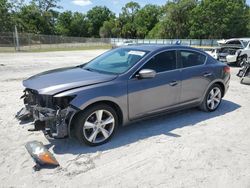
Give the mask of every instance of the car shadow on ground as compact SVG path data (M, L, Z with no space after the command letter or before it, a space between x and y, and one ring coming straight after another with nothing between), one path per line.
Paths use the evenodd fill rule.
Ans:
M75 139L59 139L61 140L54 139L50 139L50 144L44 146L48 148L52 147L54 153L59 154L64 154L69 153L77 155L82 154L91 153L99 151L103 151L112 149L127 145L147 138L159 135L164 135L177 138L182 136L172 133L170 131L187 126L192 126L209 119L229 113L241 107L241 106L233 102L227 100L223 100L221 106L214 112L209 113L200 111L195 108L175 113L167 114L152 118L148 120L145 120L128 125L129 126L120 127L113 138L107 143L103 145L95 147L90 147L86 145L82 145L78 143Z

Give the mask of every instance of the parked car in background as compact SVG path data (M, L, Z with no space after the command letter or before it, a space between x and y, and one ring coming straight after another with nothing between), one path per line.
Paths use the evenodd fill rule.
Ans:
M225 43L220 42L220 47L218 56L219 61L224 62L230 64L235 64L240 67L240 63L243 61L247 61L250 56L250 49L249 44L250 38L240 38L238 39L233 39L225 40Z
M126 40L124 41L118 42L113 45L113 49L114 48L125 46L134 45L137 44L132 40Z
M219 47L214 47L216 48L208 49L203 50L210 55L217 60L218 60L219 54L219 52L221 48Z
M219 106L222 99L228 90L230 78L230 69L227 65L216 60L203 51L194 48L178 45L140 45L136 46L130 46L113 49L99 56L88 63L74 67L64 68L44 72L24 80L23 84L25 88L23 95L25 107L18 115L19 118L29 114L35 121L35 130L44 129L45 133L55 138L63 138L70 135L75 136L82 143L94 146L107 142L112 136L119 125L125 125L131 122L159 114L165 112L171 112L193 107L198 107L203 110L209 112L215 111Z
M246 46L242 49L238 50L234 55L229 54L226 58L228 63L236 63L237 66L240 66L241 62L249 61L250 55L250 43L248 42Z

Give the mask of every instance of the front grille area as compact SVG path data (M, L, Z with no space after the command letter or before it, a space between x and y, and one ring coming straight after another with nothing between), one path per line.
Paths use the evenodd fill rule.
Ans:
M28 89L25 90L25 95L24 102L25 104L34 105L38 105L42 107L53 108L53 97L48 95L42 95L38 94L38 92L34 90Z
M24 104L33 105L39 105L37 106L44 107L54 109L54 110L59 109L63 109L69 106L71 100L73 100L74 96L63 97L61 98L56 98L50 95L40 95L37 91L29 89L27 89L23 92L25 92L24 99Z

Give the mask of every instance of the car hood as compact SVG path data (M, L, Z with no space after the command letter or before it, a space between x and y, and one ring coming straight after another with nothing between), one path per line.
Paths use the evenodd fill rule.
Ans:
M71 67L67 68L62 68L44 72L33 76L23 81L23 84L25 88L31 89L37 91L39 94L52 95L68 90L76 88L95 84L100 83L111 81L117 77L117 75L104 74L96 72L89 71L79 67Z

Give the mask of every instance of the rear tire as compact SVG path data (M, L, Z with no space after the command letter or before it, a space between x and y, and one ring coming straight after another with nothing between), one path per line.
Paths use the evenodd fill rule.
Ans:
M219 106L221 102L222 98L222 89L220 85L216 84L213 84L208 90L202 103L199 107L202 111L208 112L212 112L216 110Z
M115 132L118 126L118 117L116 113L113 108L105 104L98 104L90 107L79 114L76 118L75 125L74 123L75 130L74 128L76 138L80 143L84 143L90 146L97 146L105 143L109 141Z

